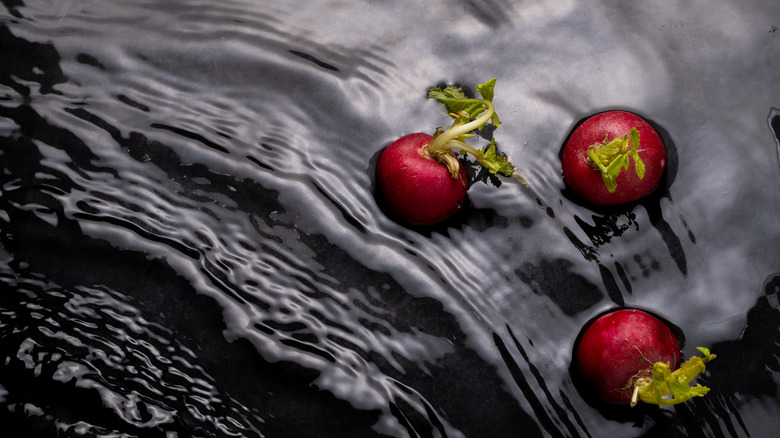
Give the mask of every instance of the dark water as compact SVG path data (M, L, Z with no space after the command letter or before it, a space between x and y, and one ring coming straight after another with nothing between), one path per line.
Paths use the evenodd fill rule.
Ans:
M42 2L3 0L0 29L0 436L397 437L624 436L768 437L780 427L780 36L780 4L772 1L603 2L585 7L578 2L446 1L420 8L416 2L178 2ZM499 145L529 178L529 190L508 180L498 188L475 183L467 210L452 222L429 231L404 228L383 215L372 193L372 166L378 152L395 138L448 123L424 92L439 83L476 84L497 76L495 103L505 126L495 132ZM589 402L575 387L569 372L571 346L584 322L614 306L640 307L660 314L680 332L686 357L707 345L719 356L700 381L713 389L708 396L674 408L607 409ZM559 146L579 118L607 108L630 108L654 121L670 145L670 167L660 193L637 205L596 211L567 196L559 174Z

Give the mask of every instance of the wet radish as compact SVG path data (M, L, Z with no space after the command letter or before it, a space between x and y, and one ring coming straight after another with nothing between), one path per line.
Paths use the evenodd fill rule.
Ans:
M461 89L453 86L429 90L428 97L443 103L449 115L455 119L451 127L447 129L438 128L433 135L422 133L409 134L390 144L382 153L377 161L376 176L378 190L393 216L406 223L414 225L432 225L450 217L460 209L463 204L469 185L464 166L452 150L473 155L479 164L488 169L490 173L516 177L514 167L504 155L497 153L494 141L480 150L469 145L465 140L473 136L472 132L482 128L489 122L495 127L502 126L492 103L495 78L476 87L482 98L477 99L467 98Z
M602 315L585 328L574 349L574 369L598 398L609 403L635 405L639 400L660 406L680 403L696 396L702 396L710 390L700 385L693 387L688 385L697 375L705 370L705 363L715 358L706 348L699 348L705 357L693 357L681 365L680 347L677 339L669 327L659 319L645 312L635 309L620 309Z
M565 183L574 192L589 202L596 205L616 205L638 200L654 191L659 183L666 165L666 150L662 139L651 125L638 115L624 111L608 111L592 116L576 127L564 145L561 157L562 171Z

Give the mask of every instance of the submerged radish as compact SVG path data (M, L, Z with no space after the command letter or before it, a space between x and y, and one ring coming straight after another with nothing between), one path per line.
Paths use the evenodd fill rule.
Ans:
M626 111L608 111L592 116L576 127L564 145L561 157L562 172L565 183L577 194L594 205L616 205L638 200L654 191L661 180L666 164L666 150L662 140L654 128L640 116Z
M593 393L600 399L609 403L634 405L641 401L661 406L680 403L696 396L704 396L710 389L699 385L690 388L689 383L705 369L705 363L716 357L705 348L699 348L705 357L693 357L682 365L679 343L671 329L659 319L643 311L635 309L620 309L604 314L587 326L575 346L573 355L574 369Z
M438 128L433 135L422 133L410 134L400 138L388 146L382 153L377 161L376 176L378 191L392 214L403 222L414 225L431 225L447 219L459 210L464 203L469 184L465 169L453 150L473 155L479 164L488 169L490 173L516 177L514 167L506 156L497 153L494 140L479 151L464 141L474 135L470 132L483 128L489 121L496 128L502 126L492 103L495 78L476 87L481 96L480 100L468 98L458 87L436 88L429 90L428 97L443 103L449 115L455 119L451 127L447 129Z

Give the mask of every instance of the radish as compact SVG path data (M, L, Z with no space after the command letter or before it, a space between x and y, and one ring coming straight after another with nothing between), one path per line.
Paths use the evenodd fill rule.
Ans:
M449 129L438 128L433 135L422 133L409 134L391 143L382 153L377 161L376 174L378 189L388 208L400 220L412 225L431 225L449 218L463 206L469 183L465 168L453 151L457 149L462 153L469 153L492 174L515 176L515 168L504 154L497 154L495 140L480 151L466 143L466 139L473 136L470 132L483 128L489 121L496 128L502 126L492 103L495 78L476 87L481 99L469 99L459 87L433 88L429 90L428 97L443 103L448 114L455 119Z
M587 119L574 130L565 143L561 157L562 170L565 183L577 194L594 205L616 205L638 200L655 190L664 172L666 164L666 151L662 139L649 123L636 114L623 111L609 111L594 115Z
M716 357L705 348L697 348L705 357L693 357L680 366L681 356L678 340L670 328L658 318L638 309L622 309L609 312L599 317L586 328L575 345L573 357L575 370L587 385L601 400L615 404L629 404L633 407L639 400L660 406L681 403L695 396L704 396L710 389L699 385L692 387L688 385L697 375L705 370L705 363Z
M468 187L468 181L464 165L457 165L457 176L453 178L448 167L432 157L427 148L432 137L424 133L416 133L404 136L392 143L381 155L377 164L377 176L380 191L386 203L396 216L409 223L417 225L432 224L450 217L460 209L463 204ZM448 156L457 161L454 154L448 151Z

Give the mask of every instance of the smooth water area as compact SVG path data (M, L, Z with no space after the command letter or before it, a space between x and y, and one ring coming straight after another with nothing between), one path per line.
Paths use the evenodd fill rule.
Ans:
M483 0L427 2L301 1L126 1L3 1L0 16L0 426L21 436L465 437L620 436L766 437L780 427L780 33L780 4L770 1L604 2ZM496 105L503 124L494 137L529 181L529 189L508 179L499 187L474 183L465 212L442 226L421 230L398 225L381 211L373 192L373 166L381 149L405 133L432 131L450 122L425 95L430 86L457 83L469 88L496 76ZM664 317L680 335L686 357L705 345L719 355L699 381L713 389L707 396L673 408L609 409L590 402L574 385L569 370L572 346L582 326L599 313L617 306L641 307ZM670 148L667 174L657 194L635 205L599 210L572 200L563 186L558 155L562 142L580 118L611 107L636 111L656 123Z

